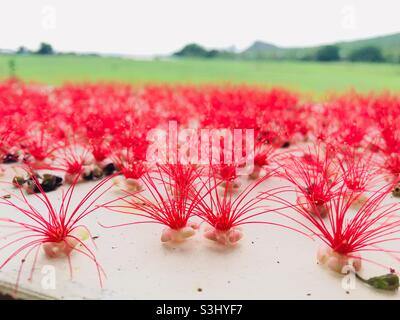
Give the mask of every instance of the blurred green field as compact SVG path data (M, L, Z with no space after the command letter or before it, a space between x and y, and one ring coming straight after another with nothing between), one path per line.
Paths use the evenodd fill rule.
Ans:
M286 87L308 93L319 95L329 91L336 91L341 92L353 88L361 92L387 90L400 92L400 64L371 64L292 62L212 60L157 60L141 61L118 58L107 58L92 56L22 56L0 55L0 79L8 78L9 72L9 62L12 58L15 62L17 76L25 80L55 85L67 82L104 81L113 81L131 83L190 83L194 84L213 83L246 83L270 86L277 86Z

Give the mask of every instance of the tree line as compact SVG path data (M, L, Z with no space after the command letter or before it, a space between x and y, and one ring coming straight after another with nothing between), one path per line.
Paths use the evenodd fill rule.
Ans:
M385 59L380 48L373 46L365 46L363 47L356 48L351 51L346 60L353 62L385 62ZM315 58L316 61L328 62L331 61L338 61L342 60L340 53L340 47L333 45L329 45L321 47L316 51Z
M343 61L360 62L394 62L386 60L380 48L375 46L367 46L355 48L345 57L341 56L340 51L340 47L336 45L328 45L320 47L314 52L298 57L290 57L286 59L290 60L314 61L327 62ZM213 49L209 50L197 44L193 43L187 45L183 48L172 55L179 57L216 58L247 58L243 54L225 50L219 50ZM17 50L17 54L29 54L50 55L55 54L53 47L47 43L41 43L39 47L36 51L32 51L23 46L22 46ZM266 57L263 59L278 59L271 57ZM261 54L261 59L263 58Z
M37 50L34 51L30 50L24 46L19 47L16 53L19 54L33 54L46 55L50 55L55 54L55 52L53 48L50 44L42 42Z
M287 60L315 61L326 62L342 61L361 62L393 62L386 59L385 58L380 48L375 46L367 46L355 48L349 52L349 54L345 57L341 56L340 51L340 47L336 45L328 45L317 48L314 52L298 57L286 57ZM211 49L209 50L197 44L193 43L187 45L182 49L174 53L173 56L180 57L214 58L246 58L246 56L240 53L236 53L228 51ZM264 57L260 54L260 59L269 59L274 60L278 59L273 57ZM282 55L279 59L284 59L286 55Z

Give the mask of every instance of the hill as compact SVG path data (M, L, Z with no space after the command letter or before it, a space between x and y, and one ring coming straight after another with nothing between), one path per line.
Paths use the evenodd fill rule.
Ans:
M256 41L248 48L240 54L243 58L268 59L278 59L289 60L293 59L306 60L310 60L315 54L315 52L322 46L317 46L298 48L287 48L281 47L268 43L260 41ZM390 34L392 35L380 36L371 38L352 41L340 42L333 43L328 45L335 45L339 47L341 57L344 59L348 58L351 52L356 49L368 46L372 46L380 48L386 60L390 62L400 62L400 33Z
M390 35L377 37L348 42L341 42L336 44L341 48L344 57L348 56L351 51L358 48L369 46L373 46L377 47L381 49L384 55L388 60L393 61L399 62L400 54L400 33Z

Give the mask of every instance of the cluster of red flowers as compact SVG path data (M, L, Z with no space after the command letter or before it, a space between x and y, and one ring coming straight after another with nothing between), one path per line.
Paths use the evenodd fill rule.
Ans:
M161 239L165 242L180 242L194 235L199 226L192 218L197 218L209 225L204 236L223 245L233 245L243 236L240 226L251 223L269 224L291 229L322 241L327 246L318 253L319 262L338 272L350 263L357 272L361 266L361 251L386 252L397 259L397 251L384 248L385 243L399 241L400 223L397 203L384 204L390 193L399 197L400 152L400 97L389 93L363 95L352 92L316 103L287 90L237 86L150 86L138 87L102 84L69 85L53 88L11 80L0 84L0 159L4 164L11 163L24 167L29 177L14 177L13 184L20 192L0 200L0 205L9 205L24 217L1 217L0 222L12 225L19 230L7 236L16 237L0 249L18 246L2 264L0 269L19 253L27 255L42 246L49 257L69 256L73 250L84 254L95 262L101 279L102 270L91 249L82 242L90 232L80 221L99 208L125 213L137 218L132 224L156 222L165 226ZM173 119L179 127L202 129L254 129L253 171L244 179L238 176L236 170L242 163L205 164L176 162L164 164L149 163L146 158L148 132L155 128L165 129ZM71 184L57 209L47 196L48 186L53 175L40 175L39 171L64 172L64 182ZM69 207L75 186L81 180L101 180L72 211ZM97 201L111 186L101 191L110 180L125 193L121 196L101 205ZM286 181L284 186L269 188L267 179L273 177ZM30 197L38 198L45 206L46 212L32 205ZM271 214L282 218L281 222L268 221L263 218ZM286 193L297 193L297 201L288 200ZM23 192L28 189L35 195L27 195Z

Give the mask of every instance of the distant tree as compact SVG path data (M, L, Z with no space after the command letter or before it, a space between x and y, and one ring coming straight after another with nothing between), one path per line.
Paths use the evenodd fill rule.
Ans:
M197 44L194 43L186 45L183 49L173 54L176 56L183 57L207 57L208 53L208 50Z
M318 61L322 61L326 62L333 61L339 61L340 59L339 51L339 47L334 45L327 45L329 46L324 46L319 48L316 53L315 59Z
M208 58L214 58L218 56L220 52L218 50L212 49L214 50L207 51L206 56Z
M296 57L296 60L305 61L311 61L315 60L315 57L311 54L306 54L306 55L298 57Z
M385 60L382 54L382 51L377 47L371 46L367 46L365 47L357 48L350 53L349 58L350 61L375 62L382 62Z
M24 46L20 46L17 51L17 54L26 54L30 53L30 50L28 49Z
M51 45L47 43L41 43L39 48L36 52L37 54L44 55L50 55L54 54L54 51Z

